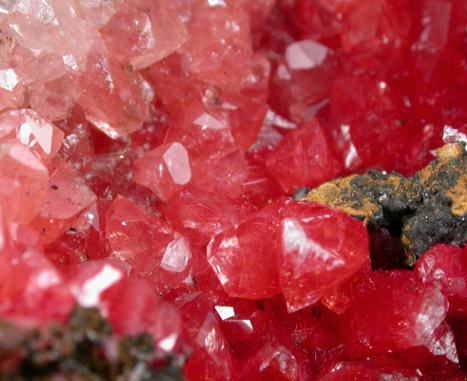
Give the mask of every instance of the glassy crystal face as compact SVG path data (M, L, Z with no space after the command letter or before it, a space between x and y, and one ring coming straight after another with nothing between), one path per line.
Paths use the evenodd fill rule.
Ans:
M65 327L76 306L97 309L114 330L98 353L115 360L120 352L119 340L129 334L135 342L147 333L153 347L131 346L131 353L143 354L125 377L136 380L147 366L157 373L168 367L191 381L222 380L464 380L467 375L467 268L465 243L458 239L466 222L467 177L449 162L440 169L441 180L449 189L444 197L433 187L419 194L404 189L404 179L415 175L419 185L431 177L435 152L444 144L467 143L467 1L461 0L19 0L0 0L0 321L0 374L13 379L43 355L42 349L19 341L16 331L5 331L4 320L25 332L36 328L50 337L51 323ZM415 204L423 205L436 196L444 206L423 215L423 221L447 239L435 243L432 233L420 238L430 247L410 270L403 261L411 245L403 241L401 230L413 216ZM77 378L59 358L52 361L60 370L47 366L41 368L51 380ZM373 181L393 171L401 173L377 191L358 183L366 171ZM338 209L301 200L310 188L319 187ZM368 199L386 205L371 224L354 212L371 209ZM459 225L436 222L451 208ZM343 191L353 202L343 207L337 198ZM455 163L466 163L465 147L456 145L460 159ZM359 198L352 192L357 185L365 190Z

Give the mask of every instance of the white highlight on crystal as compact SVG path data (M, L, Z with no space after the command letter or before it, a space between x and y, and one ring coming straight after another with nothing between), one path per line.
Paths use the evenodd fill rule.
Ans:
M448 144L449 143L453 143L457 141L467 143L467 135L452 127L448 125L445 125L443 131L443 139L444 143Z
M98 303L102 292L117 282L122 278L122 272L110 265L106 264L99 273L98 273L93 277L85 282L80 288L72 288L72 291L80 305L84 307L95 307Z
M176 142L171 145L163 155L163 159L166 164L174 183L181 185L187 184L191 179L191 171L189 161L188 154L186 150L182 144Z
M266 117L264 123L266 125L274 126L285 129L295 129L297 128L297 124L290 121L282 117L274 112L273 110L269 109L267 112Z
M5 70L0 70L0 88L4 89L8 91L13 91L16 86L19 82L19 79L14 70L10 68Z
M226 320L236 315L233 307L227 306L215 306L215 309L218 314L222 320Z
M208 4L212 7L217 6L221 6L226 7L226 2L225 4L224 0L208 0Z
M176 239L169 244L166 249L160 265L163 269L173 272L181 272L185 270L191 257L191 251L189 247L189 244L185 237L180 237Z
M345 165L346 169L350 168L351 166L360 162L360 158L358 155L356 148L353 143L350 136L350 126L348 125L341 125L340 128L344 139L348 141L350 145L348 152L345 158Z
M227 128L227 126L207 113L204 113L196 119L193 123L193 124L197 125L202 126L203 129L211 129L218 130Z
M18 142L18 145L11 146L8 152L8 155L17 161L26 166L32 169L42 171L47 171L47 169L37 157Z
M72 54L68 54L70 55L66 55L62 56L62 60L64 64L68 66L73 70L77 71L78 70L78 66L77 62L75 58Z
M174 347L176 343L178 337L177 333L172 333L172 334L165 338L161 340L157 343L158 347L167 352L171 352Z
M337 257L335 254L324 248L319 244L313 240L308 238L299 221L293 218L287 218L282 221L282 239L285 253L288 254L298 253L298 256L295 262L297 267L303 264L307 258L311 258L327 264L332 267L341 266L345 264L343 260Z
M287 63L290 69L295 70L308 70L321 65L326 58L329 51L327 47L314 41L308 40L304 40L302 41L296 42L289 45L286 50L285 55Z
M53 126L37 118L37 115L29 115L29 113L24 113L25 122L21 124L19 131L19 138L22 143L29 146L33 146L36 141L42 149L46 154L50 154L51 152L53 136ZM30 141L31 134L35 139L31 142ZM34 120L32 116L36 117Z

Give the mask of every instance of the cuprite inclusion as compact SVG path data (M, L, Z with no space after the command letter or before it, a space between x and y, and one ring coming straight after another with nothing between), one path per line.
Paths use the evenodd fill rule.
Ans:
M141 355L142 335L149 334L155 349L143 365L158 372L170 357L182 367L187 380L223 380L452 379L465 379L467 362L465 249L440 243L421 256L413 271L403 270L392 224L368 234L363 223L327 206L288 199L299 188L314 188L334 178L363 173L370 169L411 177L434 159L433 153L444 144L466 139L466 0L348 0L236 0L55 0L33 1L19 0L0 3L0 317L22 330L41 329L46 333L50 323L66 324L76 305L96 309L114 329L105 353L115 360L117 342L130 348L129 353ZM0 375L17 373L23 351L14 349L0 365ZM467 191L463 181L455 189L458 211ZM0 357L4 355L9 336L0 331ZM128 358L133 378L143 366ZM70 377L70 368L62 367L56 377ZM435 196L429 188L419 201ZM411 218L410 207L402 215Z

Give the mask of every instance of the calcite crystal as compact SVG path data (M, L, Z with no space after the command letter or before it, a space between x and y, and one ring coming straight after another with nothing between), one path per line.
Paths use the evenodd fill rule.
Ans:
M466 148L467 140L467 0L0 0L0 380L124 380L186 381L441 380L467 380Z

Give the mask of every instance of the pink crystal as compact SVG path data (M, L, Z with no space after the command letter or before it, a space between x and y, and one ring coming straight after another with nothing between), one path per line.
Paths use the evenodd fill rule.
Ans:
M63 131L54 125L41 118L33 111L29 109L21 109L17 110L6 110L0 113L0 142L4 142L9 140L16 139L26 146L39 157L44 164L49 164L60 148L64 135Z
M5 211L5 215L9 221L16 222L22 224L30 222L40 211L44 202L45 202L48 189L48 170L37 157L29 149L19 142L14 141L0 144L0 173L1 177L0 196L0 201Z
M120 8L125 0L99 0L95 1L81 0L77 0L81 7L85 15L87 20L91 22L97 29L107 24L110 19Z
M79 304L84 307L97 307L103 316L109 320L118 335L137 335L145 333L152 335L158 345L163 351L170 352L178 345L180 333L180 317L177 311L171 306L167 304L161 304L158 298L150 286L141 280L127 278L128 267L123 262L116 260L85 262L74 269L70 275L70 289Z
M186 43L178 51L185 54L190 58L189 70L208 82L235 87L235 81L244 69L246 61L252 51L248 17L243 8L234 1L229 0L215 1L204 1L197 1L187 27L190 37Z
M279 279L276 267L276 255L278 255L279 245L277 234L278 228L278 221L276 215L270 216L270 210L274 214L278 206L272 205L251 216L236 226L216 236L211 240L207 249L207 258L223 287L230 296L252 299L260 299L272 296L279 292ZM259 265L261 270L257 271Z
M96 196L69 165L62 162L55 167L51 174L49 179L46 199L38 216L31 222L30 227L40 234L41 241L45 243L49 243L56 239L62 234L71 228L71 235L89 226L89 221L86 221L85 214L96 200Z
M84 110L87 119L107 135L113 138L126 135L139 129L143 123L148 113L148 106L144 96L144 91L140 75L129 68L99 53L91 53L87 60L86 70L80 76L78 82L82 92L78 102Z
M441 289L442 293L448 297L450 304L450 314L459 313L464 315L467 311L467 285L465 280L467 275L467 259L465 250L455 247L440 244L435 246L425 253L417 264L415 272L424 283L437 285Z
M332 51L324 45L312 40L303 40L288 45L285 51L284 58L279 65L272 81L271 88L273 96L271 103L274 108L295 122L302 123L310 121L320 109L328 103L332 80L336 72L337 64L335 57Z
M242 152L238 147L232 135L231 125L228 115L223 109L215 108L208 109L200 102L192 102L185 108L181 106L176 108L185 110L184 117L177 117L173 125L168 130L164 142L180 142L186 149L192 159L191 163L193 182L197 187L213 192L220 192L232 198L236 198L240 193L242 184L247 175L246 162ZM206 166L210 166L210 170L206 172Z
M106 222L106 234L111 246L114 255L122 260L126 260L145 252L150 249L156 241L164 247L170 242L172 233L171 227L161 219L145 211L122 196L117 196L107 211Z
M342 381L352 379L356 380L360 379L375 380L385 379L386 380L396 380L401 378L412 381L418 380L418 377L405 377L400 373L397 367L394 372L388 373L382 369L380 370L374 368L373 364L362 361L360 362L354 361L356 362L340 362L335 365L327 372L318 378L319 381Z
M274 200L282 195L282 189L272 176L267 171L264 164L262 153L247 155L248 169L248 175L242 185L241 192L241 198L247 201L256 208L259 209L265 206L272 200Z
M124 2L121 8L114 14L110 20L100 31L107 48L113 56L121 62L129 62L136 71L146 67L167 56L185 42L187 38L187 32L184 25L170 6L170 2L166 0L156 2L148 0L132 0Z
M176 142L162 145L151 151L142 158L134 162L134 173L135 181L139 184L147 187L160 199L165 201L191 181L191 171L188 153L182 144Z
M28 49L21 45L16 45L8 62L9 67L13 68L18 75L22 83L29 86L39 86L43 83L59 78L67 73L67 66L71 65L75 68L71 70L77 70L77 63L71 58L63 59L62 57L43 51L39 51L39 52Z
M403 266L397 237L383 227L367 234L363 224L327 207L280 198L300 187L314 187L335 177L375 169L410 176L433 159L432 152L446 141L466 140L466 0L275 0L0 0L0 316L23 328L47 329L48 322L64 323L76 302L85 307L96 307L112 325L116 336L151 334L158 354L151 365L184 363L178 351L190 351L183 373L188 380L318 380L349 379L466 380L467 358L465 249L438 245L423 255L413 272L393 269ZM4 352L14 344L0 337L0 371L14 372L20 357L4 362ZM112 355L118 336L102 347ZM138 379L139 365L129 376Z
M344 282L331 290L322 297L322 304L324 305L332 311L338 314L342 314L343 313L356 302L367 297L374 291L377 286L378 279L375 279L372 272L371 266L368 264Z
M31 92L30 102L34 110L35 110L48 121L54 121L62 119L68 116L71 112L81 92L76 81L68 75L65 75L44 83L39 83L34 86Z
M85 118L82 108L78 105L76 105L68 117L56 123L59 128L66 133L62 142L62 146L57 154L56 161L65 160L76 170L80 173L83 173L85 169L88 169L91 163L93 154L92 140L90 128Z
M2 68L0 71L0 111L9 107L17 108L20 107L24 100L24 87L16 71L12 68Z
M194 184L198 187L216 193L221 193L234 199L238 197L241 192L242 185L247 176L247 165L243 153L239 150L235 150L227 153L220 152L209 157L200 159L193 162L193 170ZM206 171L206 165L211 169Z
M68 317L75 303L74 299L67 289L61 286L62 276L42 254L32 248L25 251L7 254L3 249L2 254L0 262L3 270L0 274L0 279L2 286L0 293L0 299L2 303L0 309L0 316L4 319L9 319L26 328L45 326L51 321L63 322Z
M142 209L123 197L118 196L108 209L106 216L106 236L110 243L114 256L123 260L132 266L132 273L147 280L162 292L179 285L184 281L189 281L190 265L192 254L189 243L183 236L173 231L171 227L165 221Z
M207 109L203 103L197 101L186 105L181 103L172 106L178 106L173 110L176 112L173 124L168 130L165 138L165 142L179 142L187 149L194 159L201 157L207 158L213 155L218 155L224 151L233 151L236 147L235 142L230 127L228 117L218 108L211 108Z
M227 341L218 321L212 304L204 294L198 292L191 295L183 294L178 297L176 302L185 318L183 323L188 336L193 346L193 354L187 363L184 368L184 375L188 380L199 381L209 380L218 381L232 379L234 375L233 365L235 360L232 354Z
M219 193L214 193L199 189L195 187L189 187L184 190L168 201L163 212L165 217L169 220L173 227L184 234L194 235L192 242L198 245L203 246L208 243L211 237L236 225L252 211L249 206L237 200L231 199Z
M336 128L335 134L338 138L338 144L345 147L343 161L347 170L352 170L361 166L366 167L379 164L385 166L391 166L398 158L395 152L402 152L407 145L410 130L404 126L403 119L397 107L395 96L396 92L384 78L378 80L365 75L361 77L354 77L340 78L334 81L330 96L330 107L331 115L335 118Z
M60 56L73 56L73 59L79 64L83 63L91 46L90 41L93 41L90 37L96 32L91 29L89 24L84 20L84 16L78 3L73 0L66 1L54 0L41 1L37 0L30 1L26 0L21 0L16 2L9 12L7 19L10 28L15 32L15 36L22 45L30 49L36 49L45 51Z
M243 299L234 300L219 302L214 308L221 321L220 324L224 333L228 339L229 343L236 353L241 355L245 344L253 341L260 340L266 329L269 322L267 314L259 309L256 302Z

